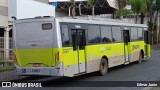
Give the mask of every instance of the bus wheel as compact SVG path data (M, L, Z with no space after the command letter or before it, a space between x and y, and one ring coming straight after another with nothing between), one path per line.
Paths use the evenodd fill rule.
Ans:
M141 64L142 62L142 52L141 54L140 52L139 57L138 63Z
M104 58L102 58L100 63L100 67L98 68L100 68L99 73L102 77L103 76L107 74L108 70L108 64L106 59Z

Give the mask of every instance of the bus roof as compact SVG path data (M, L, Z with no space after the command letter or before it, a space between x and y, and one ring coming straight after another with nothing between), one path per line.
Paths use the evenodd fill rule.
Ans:
M59 21L59 22L74 23L80 23L84 24L82 23L87 24L94 24L109 25L124 26L128 26L139 27L143 27L147 28L148 26L144 24L135 24L127 22L125 22L121 20L107 19L102 19L104 18L98 19L83 19L79 18L75 19L69 18L64 17L66 18L62 18L48 17L42 17L40 18L30 18L24 19L16 20L16 23L30 22L39 21L51 21L55 19Z
M135 24L127 22L124 22L120 20L107 19L105 20L99 19L101 20L91 19L86 20L88 19L77 19L63 18L58 18L59 22L63 22L76 23L92 24L98 24L105 25L109 25L124 26L131 26L136 27L134 26L139 27L143 27L147 28L148 26L144 24Z

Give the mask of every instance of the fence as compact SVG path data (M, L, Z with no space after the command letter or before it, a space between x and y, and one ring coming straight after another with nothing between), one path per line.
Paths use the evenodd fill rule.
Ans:
M11 53L12 54L13 43L12 42L12 38L9 39L9 48L11 49L5 49L5 42L4 37L0 37L0 61L5 60L11 60L11 55L12 57Z
M0 49L4 49L4 37L0 37Z
M12 61L12 57L11 59L12 55L12 49L13 47L12 38L9 39L9 49L5 49L5 38L4 37L0 37L0 81L8 81L23 78L21 77L16 75L14 69L14 63Z
M11 58L12 60L11 56L12 58L12 46L13 48L12 42L12 38L9 39L9 48L11 49L5 49L5 38L4 37L0 37L0 68L1 66L0 71L6 70L5 69L9 69L14 66L13 65ZM5 67L6 68L4 68L4 67Z
M0 58L1 62L3 60L12 60L12 49L0 49Z

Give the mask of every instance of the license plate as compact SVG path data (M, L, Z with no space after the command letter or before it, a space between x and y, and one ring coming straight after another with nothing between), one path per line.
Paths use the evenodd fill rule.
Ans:
M40 69L32 69L31 72L34 73L40 73Z

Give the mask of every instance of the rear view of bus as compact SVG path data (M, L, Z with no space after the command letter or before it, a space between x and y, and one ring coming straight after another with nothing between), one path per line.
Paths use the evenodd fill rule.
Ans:
M13 58L15 62L16 70L17 74L20 75L36 75L55 76L62 76L62 64L60 63L59 62L60 57L59 56L60 50L58 49L59 45L58 40L59 35L57 34L59 33L57 29L56 31L56 23L54 19L55 18L37 18L39 19L34 18L36 19L17 20L15 21L14 32L14 45Z

